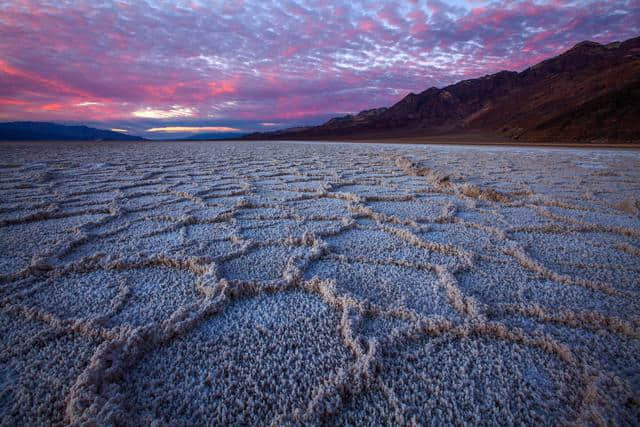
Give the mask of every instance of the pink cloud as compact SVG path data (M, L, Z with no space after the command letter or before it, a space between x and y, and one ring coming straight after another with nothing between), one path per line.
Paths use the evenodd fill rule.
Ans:
M213 97L220 95L233 93L236 91L235 82L226 80L228 81L222 80L224 81L210 82L209 85L210 93Z

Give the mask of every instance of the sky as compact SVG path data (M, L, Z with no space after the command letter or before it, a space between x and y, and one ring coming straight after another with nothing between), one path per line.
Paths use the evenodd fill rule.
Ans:
M393 104L409 94L506 69L520 71L548 57L556 55L585 39L605 43L640 36L640 0L547 1L419 0L394 1L378 0L237 0L233 1L91 0L0 0L0 121L37 120L71 124L78 123L155 138L179 137L198 132L239 132L264 131L305 124L320 124L330 117Z

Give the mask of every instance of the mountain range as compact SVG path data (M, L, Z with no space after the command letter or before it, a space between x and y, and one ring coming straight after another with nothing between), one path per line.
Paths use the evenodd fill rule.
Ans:
M113 131L93 128L85 126L69 126L46 122L31 122L24 121L20 122L10 122L0 123L0 141L42 141L46 140L75 141L140 141L145 139L143 138Z
M604 45L589 41L582 42L560 55L541 62L521 72L503 71L479 78L461 81L443 88L432 87L418 94L411 93L392 106L366 110L357 114L334 118L319 126L298 127L271 132L249 134L244 139L296 139L303 140L326 139L371 139L413 137L445 137L449 135L483 135L503 140L541 142L640 142L640 36L623 42L616 42Z
M246 135L246 132L209 132L205 133L199 133L184 137L178 140L188 141L211 140L219 140L238 139Z

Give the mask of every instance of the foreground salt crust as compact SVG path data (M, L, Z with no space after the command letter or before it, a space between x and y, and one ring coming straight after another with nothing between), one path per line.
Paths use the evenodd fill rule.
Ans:
M53 423L279 424L550 423L635 423L640 415L640 155L625 151L393 146L357 144L245 143L178 143L2 144L0 152L0 423L4 425Z

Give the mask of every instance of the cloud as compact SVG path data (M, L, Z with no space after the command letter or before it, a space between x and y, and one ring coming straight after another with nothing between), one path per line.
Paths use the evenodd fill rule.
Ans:
M168 127L162 127L152 128L145 130L148 132L178 133L183 133L190 132L194 133L203 132L211 132L215 133L222 132L236 132L241 130L236 128L231 127L219 126L170 126Z
M225 94L233 93L236 91L234 83L229 81L223 81L219 82L209 82L210 95L215 96Z
M115 128L111 128L110 130L116 132L118 132L125 133L129 131L126 129Z
M243 2L212 1L209 7L199 7L187 1L158 0L151 3L126 0L55 2L44 0L15 0L0 7L0 118L17 120L28 119L88 122L133 129L187 125L184 121L197 120L199 126L218 125L233 127L237 120L254 130L265 127L259 123L314 123L332 115L393 104L407 93L507 69L520 70L586 39L606 43L640 35L640 3L636 0L547 0L445 1L338 0L326 3L319 0L247 0Z

